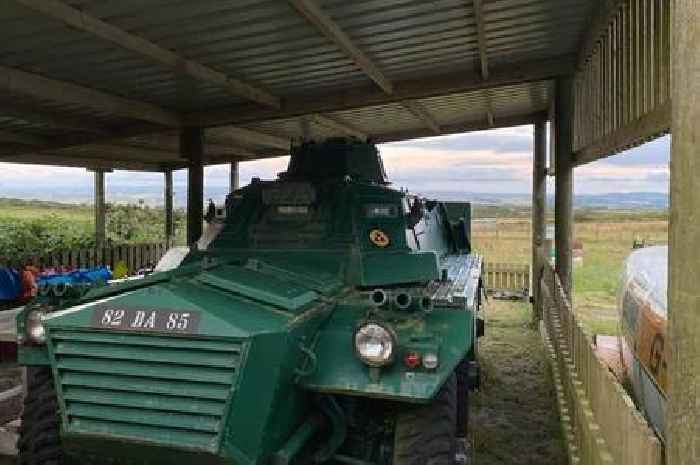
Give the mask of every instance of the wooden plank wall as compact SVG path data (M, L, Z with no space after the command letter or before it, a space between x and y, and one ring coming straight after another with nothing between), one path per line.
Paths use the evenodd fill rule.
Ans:
M663 465L663 446L634 405L632 400L605 364L598 359L591 341L579 323L552 267L546 262L543 278L539 285L544 306L542 332L552 360L552 371L558 398L558 403L571 464Z
M610 18L607 27L598 39L589 56L585 57L575 77L574 151L577 165L619 152L643 143L669 131L671 122L670 101L670 65L671 37L670 22L671 2L667 0L624 0Z
M140 269L155 266L162 256L166 253L168 246L166 242L128 245L101 248L75 249L60 251L45 256L35 255L28 261L36 267L58 267L87 268L97 266L107 266L112 269L121 261L126 264L130 275L136 273Z

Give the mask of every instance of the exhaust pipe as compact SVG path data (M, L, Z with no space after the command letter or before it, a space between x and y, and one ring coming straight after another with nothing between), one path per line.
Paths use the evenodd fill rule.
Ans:
M370 293L370 302L373 306L377 307L381 307L387 303L388 299L387 293L382 289L376 289Z
M422 296L419 302L420 309L425 312L428 313L432 312L434 305L433 299L429 296Z
M394 298L394 303L396 307L402 310L409 308L412 302L412 298L410 294L403 292L397 294Z

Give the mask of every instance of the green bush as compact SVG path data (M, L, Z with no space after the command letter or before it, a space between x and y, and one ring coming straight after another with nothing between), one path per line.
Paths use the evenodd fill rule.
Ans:
M26 261L33 256L45 256L52 253L70 249L95 247L94 227L88 216L49 213L43 213L44 209L37 209L35 214L19 215L0 215L0 263L4 262L17 263ZM109 245L118 245L156 242L164 240L164 210L160 208L153 208L142 205L107 205L107 238ZM177 209L174 213L175 238L176 242L183 242L186 229L186 219L183 211ZM27 213L33 211L28 208Z

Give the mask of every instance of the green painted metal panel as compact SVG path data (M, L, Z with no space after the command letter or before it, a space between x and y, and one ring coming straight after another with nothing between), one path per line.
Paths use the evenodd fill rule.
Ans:
M65 382L62 390L64 399L70 403L83 403L148 409L162 411L179 412L217 416L221 415L225 402L199 399L187 396L153 395L149 392L125 392L121 390L111 390L66 386Z
M149 362L168 364L201 366L203 364L210 367L231 368L238 366L240 358L238 353L228 353L220 351L188 350L155 347L151 347L148 354ZM120 345L118 351L114 351L115 345L96 342L86 343L88 342L59 341L55 344L54 351L57 355L65 356L78 355L88 356L94 358L120 360L139 360L143 355L143 347Z
M319 365L312 375L301 380L303 386L316 391L402 400L410 402L426 402L433 398L459 362L467 353L472 344L473 325L473 313L465 310L437 309L423 318L383 322L395 330L398 340L397 357L392 365L382 368L379 383L370 378L368 367L355 357L352 339L357 323L363 319L363 309L346 307L336 312L321 331L315 350ZM426 346L438 348L440 364L437 370L407 370L400 361L407 350L419 349Z
M61 383L65 386L89 387L99 390L113 390L127 393L132 392L162 395L179 396L191 398L211 399L224 401L230 396L231 388L228 384L208 384L196 382L179 381L175 383L171 380L162 380L151 378L126 377L117 375L75 372L66 372L61 374Z
M399 253L376 252L363 255L362 259L360 286L383 286L401 283L427 282L439 278L438 256L434 252L412 253L399 252Z
M142 373L152 378L174 380L187 380L214 383L229 384L232 374L230 370L204 367L176 366L161 364L152 364L140 362L120 361L112 361L107 363L102 360L98 360L82 358L68 358L64 357L57 360L55 365L58 369L65 371L70 370L95 373L111 373L129 376L138 376Z
M112 421L103 421L98 419L84 418L74 418L70 434L81 433L91 435L102 435L106 437L128 441L133 441L136 437L138 442L143 442L145 437L157 443L177 448L202 449L212 452L216 450L216 437L208 433L174 428L165 429L146 425L136 424L116 423Z
M294 311L316 300L319 295L305 287L268 275L260 273L242 267L225 267L215 272L204 273L197 277L199 282L225 290L230 291L261 302L277 306L287 310Z
M220 423L220 419L214 416L196 415L191 415L169 412L132 408L99 405L76 402L68 402L67 414L73 422L77 418L87 418L129 424L138 424L150 426L158 426L177 429L217 433Z

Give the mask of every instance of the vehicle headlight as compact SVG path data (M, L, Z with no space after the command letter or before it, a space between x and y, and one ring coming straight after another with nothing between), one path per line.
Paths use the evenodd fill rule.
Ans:
M364 363L370 366L377 367L383 366L389 364L393 361L396 344L395 338L392 331L386 327L374 322L364 324L357 329L354 335L354 339L355 349L358 356Z
M41 318L42 318L44 312L37 310L33 310L26 316L25 331L30 342L37 344L43 344L46 340L46 332Z

